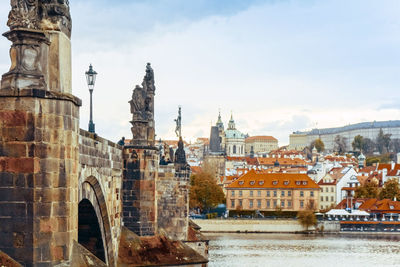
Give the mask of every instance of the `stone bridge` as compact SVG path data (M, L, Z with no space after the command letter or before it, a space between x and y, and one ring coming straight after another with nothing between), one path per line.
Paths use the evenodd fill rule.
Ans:
M182 161L166 166L159 166L159 152L154 143L154 72L148 63L142 85L135 88L131 99L132 129L133 138L130 144L122 146L79 128L79 109L82 100L72 95L71 80L71 52L70 45L71 23L68 1L12 0L8 23L10 30L3 35L12 42L10 52L11 64L10 71L2 75L0 93L0 265L15 260L15 266L112 266L180 264L205 263L206 259L179 241L202 241L188 238L189 226L188 217L188 191L190 171ZM163 245L163 251L158 251L156 246L149 249L150 242ZM185 158L180 151L179 159Z

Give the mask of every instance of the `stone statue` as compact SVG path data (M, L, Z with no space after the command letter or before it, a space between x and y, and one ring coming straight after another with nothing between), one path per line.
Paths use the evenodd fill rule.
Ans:
M175 156L174 163L184 164L188 163L186 161L186 157L184 149L184 144L182 138L181 136L178 142L178 148L175 153Z
M41 13L40 15L41 19L40 24L40 28L43 30L53 30L60 31L66 34L70 39L71 33L72 25L69 6L69 0L40 0L41 4L40 9Z
M178 115L177 119L173 120L176 122L176 127L175 132L178 138L179 137L180 139L181 135L181 107L179 107L178 114Z
M155 89L154 82L154 72L149 63L147 63L146 69L146 73L143 80L142 87L137 84L132 94L132 98L129 102L132 116L132 120L131 122L132 126L131 130L133 135L132 143L138 145L154 145L155 141L154 120L154 93Z
M33 29L37 30L39 23L38 4L38 0L11 0L11 11L9 12L7 24L10 28L12 30L19 28Z
M122 137L118 142L117 144L121 146L124 146L125 144L125 137Z
M21 28L47 31L45 30L52 30L64 32L70 39L71 35L71 30L72 26L68 0L11 0L11 10L9 13L7 24L11 30Z

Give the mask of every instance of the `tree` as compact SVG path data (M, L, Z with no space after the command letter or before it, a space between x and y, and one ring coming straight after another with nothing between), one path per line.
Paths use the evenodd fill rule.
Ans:
M390 140L391 134L384 134L382 129L380 129L379 133L376 139L376 143L379 153L382 154L388 152L389 152Z
M353 141L352 144L353 150L357 150L361 152L361 151L363 147L363 136L359 135L358 135L356 136L355 136Z
M393 200L396 196L397 200L400 196L400 186L399 182L395 179L391 179L387 181L386 181L379 195L380 199L391 199Z
M363 152L364 153L368 155L373 154L374 150L375 152L376 145L371 139L367 138L363 138L362 150Z
M379 189L377 184L373 182L368 182L363 185L357 187L355 191L355 198L378 198Z
M390 149L395 153L399 153L400 151L400 139L392 139L390 143Z
M302 211L299 211L297 215L298 220L301 225L305 228L307 232L310 226L315 226L317 223L317 219L315 215L313 210L306 210Z
M335 142L334 148L336 152L341 155L346 152L346 138L339 135L336 135L335 139L334 140L334 144Z
M319 154L321 152L324 151L325 147L323 142L321 139L317 139L310 144L310 148L313 149L314 145L317 150Z
M199 208L203 211L207 211L211 208L217 205L225 202L225 197L223 192L220 186L218 186L214 178L213 174L203 171L191 176L190 186L189 200L189 204L190 208Z

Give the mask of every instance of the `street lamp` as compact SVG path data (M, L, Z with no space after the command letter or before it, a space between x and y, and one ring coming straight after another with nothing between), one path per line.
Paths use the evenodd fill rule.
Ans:
M90 94L90 113L89 128L89 132L95 133L95 124L93 123L92 114L92 95L95 83L97 72L93 70L93 68L91 64L90 63L89 70L85 72L86 77L89 90Z

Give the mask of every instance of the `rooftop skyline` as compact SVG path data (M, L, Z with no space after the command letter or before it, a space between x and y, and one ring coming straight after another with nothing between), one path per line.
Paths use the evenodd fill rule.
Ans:
M288 135L294 131L333 127L368 121L400 120L398 88L400 83L400 4L397 0L374 1L370 0L338 1L290 0L214 1L209 0L189 1L178 0L130 1L118 1L70 0L73 27L72 32L72 52L73 94L83 100L81 111L81 128L86 129L89 119L89 95L84 74L91 62L98 75L93 95L95 131L101 136L116 141L122 136L131 138L129 103L134 86L142 82L147 62L152 62L156 81L155 114L157 138L173 139L178 106L182 105L182 134L185 139L209 136L211 123L216 124L219 108L226 127L232 111L238 131L252 135L270 135L279 139L279 145L288 144ZM0 38L0 74L7 72L10 66L8 51L11 43L5 38ZM0 32L7 31L6 21L10 6L9 1L1 1L0 6Z

